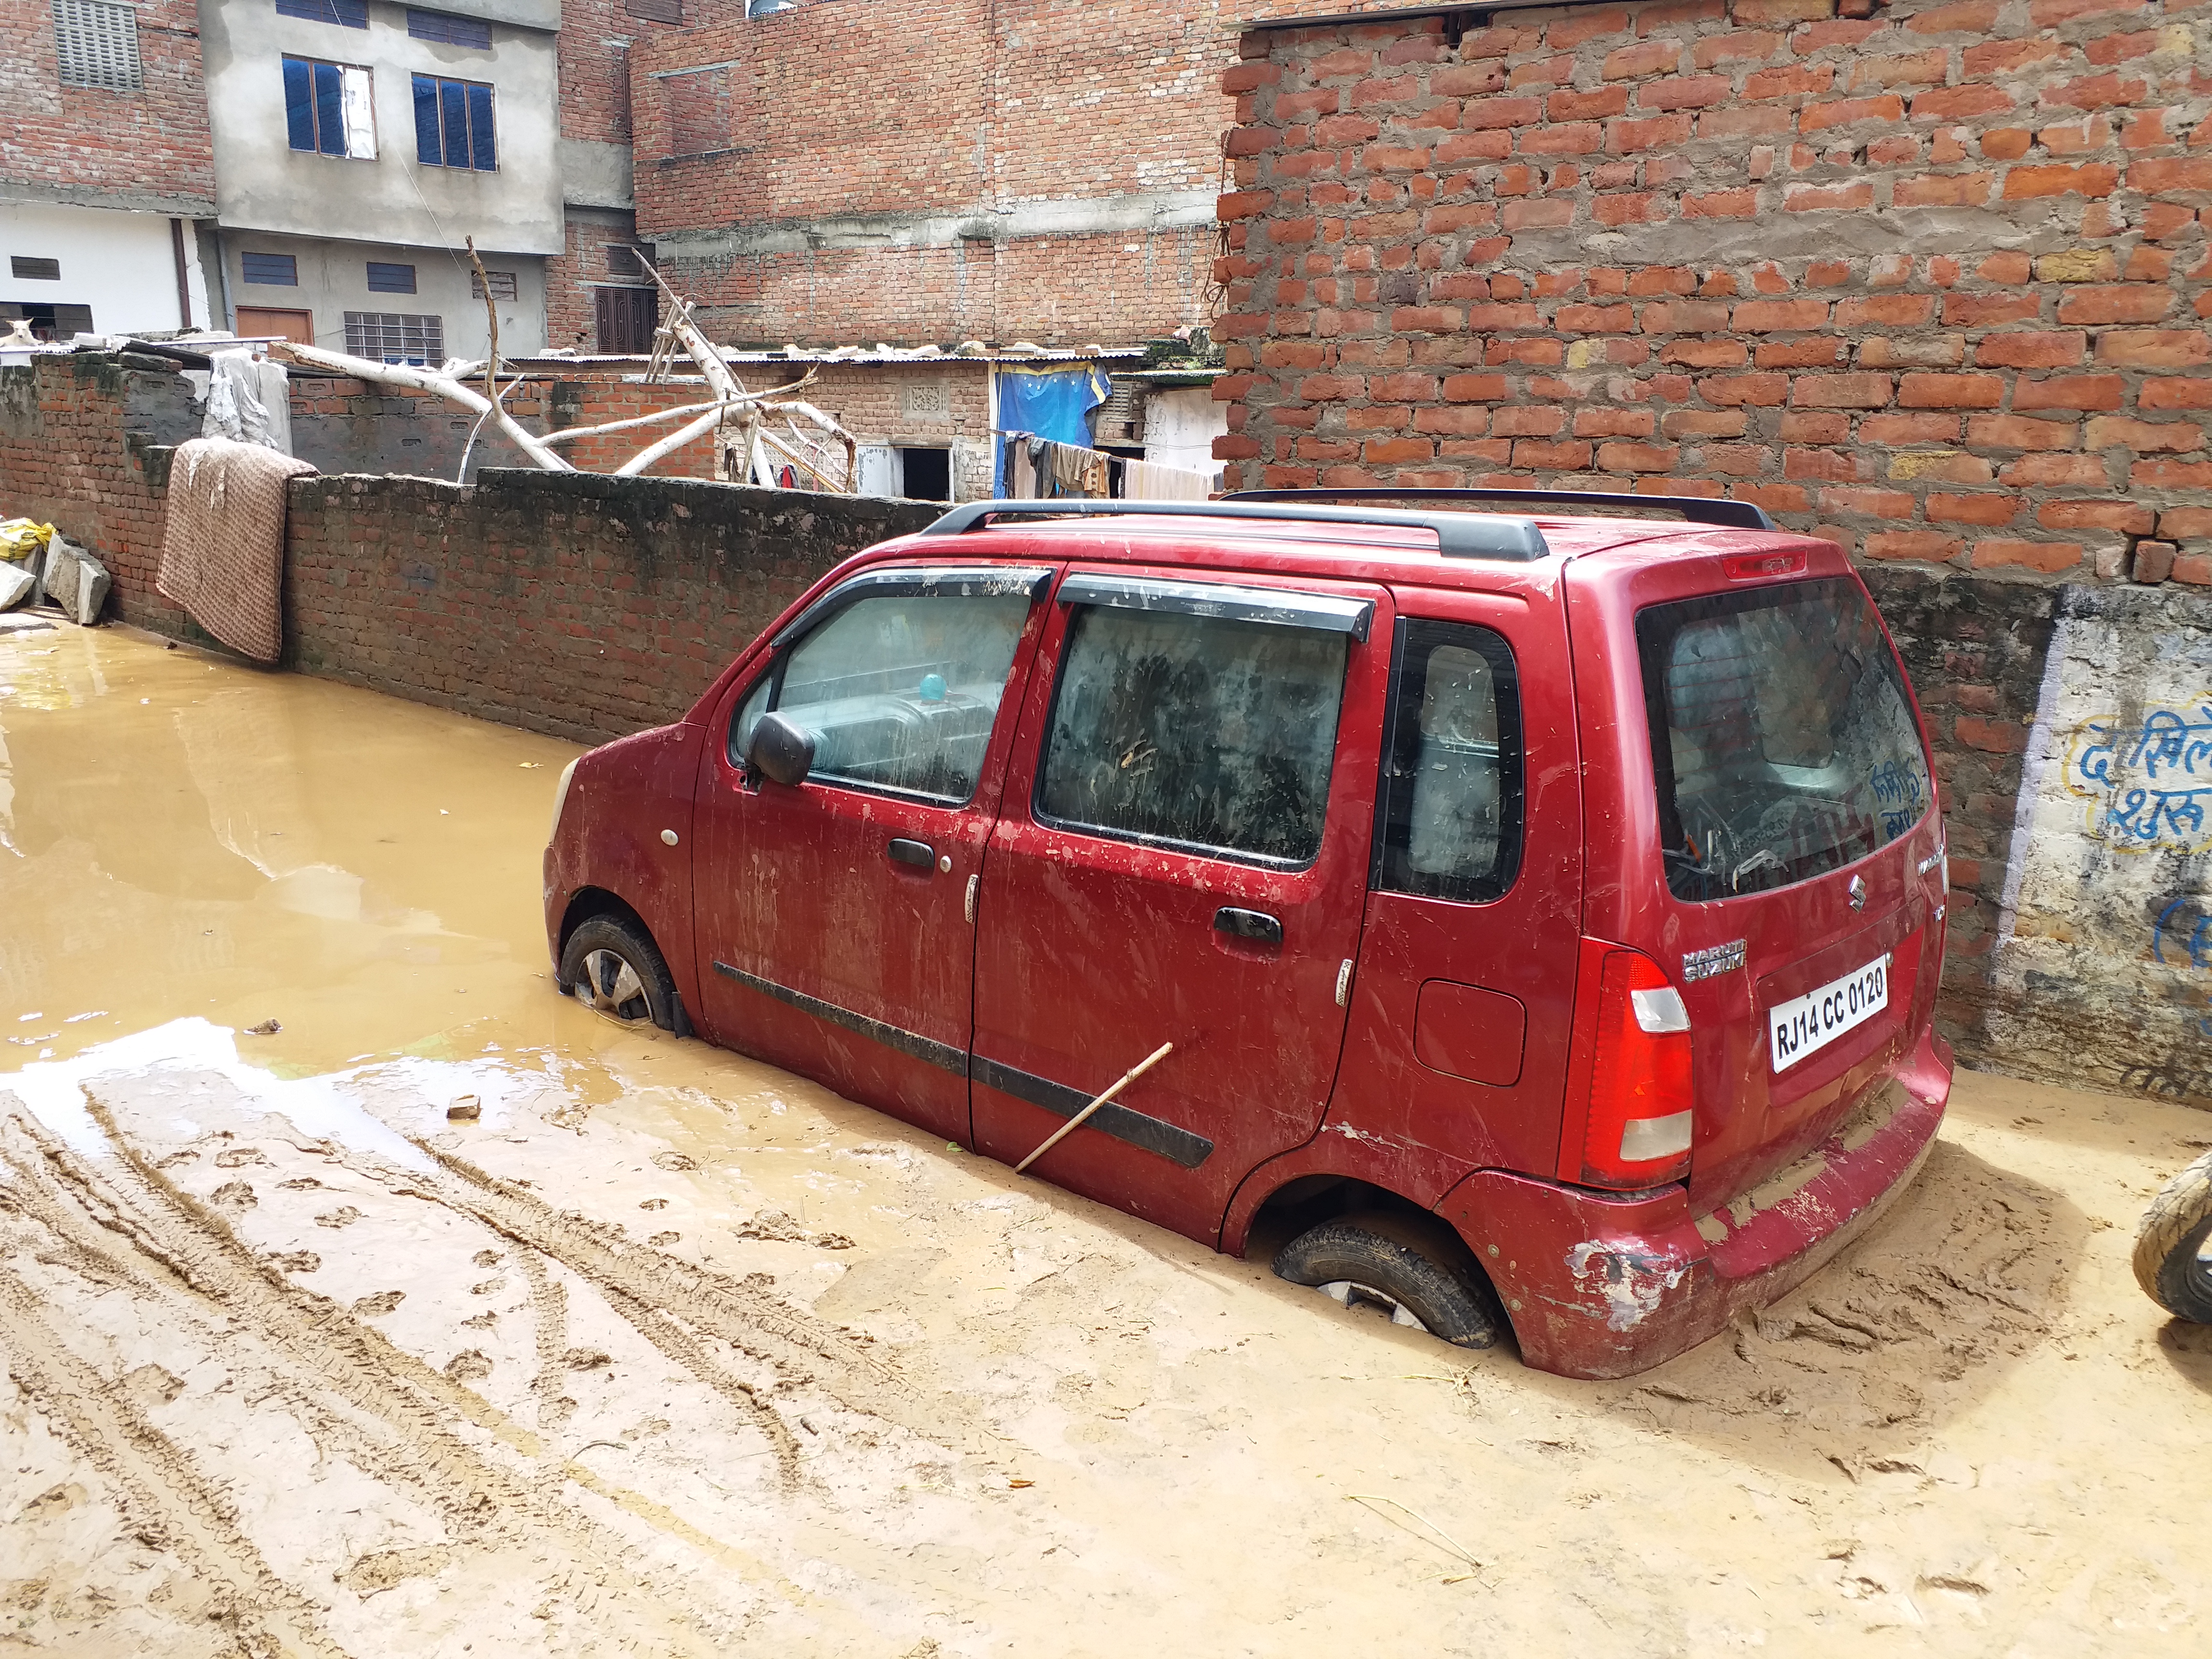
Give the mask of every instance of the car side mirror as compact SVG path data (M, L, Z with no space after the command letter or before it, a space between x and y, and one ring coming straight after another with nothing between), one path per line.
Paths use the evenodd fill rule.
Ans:
M770 712L759 716L748 743L746 758L749 768L757 774L785 787L794 787L804 781L811 769L815 754L814 738L781 714Z

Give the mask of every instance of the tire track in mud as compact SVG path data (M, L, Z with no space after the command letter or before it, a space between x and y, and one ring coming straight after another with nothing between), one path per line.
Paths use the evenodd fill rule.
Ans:
M361 1322L337 1303L292 1283L236 1235L225 1217L173 1184L126 1139L105 1102L86 1089L86 1107L117 1153L121 1200L96 1205L94 1219L123 1218L131 1196L146 1200L128 1229L131 1238L223 1312L240 1321L299 1373L276 1378L283 1401L308 1423L343 1430L346 1419L317 1400L318 1392L333 1395L359 1419L352 1437L358 1468L389 1485L414 1491L440 1515L453 1544L489 1547L510 1542L553 1546L581 1565L615 1570L623 1582L609 1591L647 1627L672 1619L703 1634L680 1582L640 1565L633 1546L526 1478L484 1457L457 1435L440 1410L465 1418L533 1461L548 1454L538 1436ZM100 1184L76 1155L19 1117L15 1124L40 1142L46 1166L76 1191L96 1194ZM619 1491L599 1494L629 1510Z
M0 1346L5 1346L9 1373L58 1436L119 1490L141 1542L172 1552L199 1577L217 1587L216 1617L239 1633L241 1649L258 1659L291 1650L346 1659L346 1651L326 1635L319 1611L277 1577L238 1525L235 1509L200 1478L191 1460L95 1370L58 1339L40 1310L38 1294L11 1268L0 1265Z
M611 1225L556 1209L526 1190L420 1139L414 1143L450 1177L433 1183L441 1200L522 1248L538 1251L587 1282L650 1343L748 1414L772 1439L788 1481L798 1467L797 1441L763 1391L720 1364L699 1336L712 1337L771 1367L784 1385L817 1385L851 1409L896 1424L934 1442L963 1436L968 1427L957 1410L929 1405L897 1371L870 1352L861 1340L757 1288L628 1239Z

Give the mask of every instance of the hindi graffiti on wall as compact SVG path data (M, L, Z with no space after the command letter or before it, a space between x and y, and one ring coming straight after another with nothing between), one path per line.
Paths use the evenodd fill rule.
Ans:
M2157 708L2131 726L2115 716L2083 721L2074 729L2064 765L2064 783L2069 793L2092 801L2090 831L2119 851L2195 854L2212 849L2212 692L2180 705Z

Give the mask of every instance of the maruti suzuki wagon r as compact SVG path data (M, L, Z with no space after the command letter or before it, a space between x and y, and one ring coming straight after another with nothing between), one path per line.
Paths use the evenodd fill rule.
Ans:
M1510 1334L1528 1364L1577 1377L1624 1376L1685 1350L1804 1279L1869 1222L1928 1157L1949 1091L1951 1055L1930 1024L1942 963L1948 871L1936 781L1915 698L1882 623L1844 553L1738 502L1551 494L1397 492L1237 495L1216 503L983 501L848 560L744 651L680 721L592 750L564 774L544 870L544 911L560 986L595 1007L760 1056L981 1154L1018 1164L1163 1044L1170 1052L1043 1154L1038 1176L1231 1254L1271 1237L1278 1273L1470 1347Z

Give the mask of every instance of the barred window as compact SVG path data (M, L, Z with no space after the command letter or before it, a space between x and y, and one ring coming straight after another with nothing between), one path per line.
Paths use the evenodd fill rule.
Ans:
M368 27L367 0L275 0L276 11L281 15L363 30Z
M407 13L408 32L411 38L441 43L488 49L491 46L489 26L487 22L438 11L420 9L410 7Z
M629 15L645 20L672 24L681 24L683 19L681 0L625 0L625 9Z
M411 264L399 264L370 261L367 263L368 288L370 291L411 294L416 292L416 267Z
M103 0L52 0L61 84L121 92L137 92L143 86L135 11L131 5L103 3Z
M517 274L510 270L486 270L483 277L489 281L490 297L495 301L514 301L517 296ZM485 281L471 271L471 298L481 300L485 297Z
M440 316L349 312L344 313L346 348L349 354L387 362L435 367L443 362L442 319Z
M32 256L10 256L10 275L15 280L60 281L61 276L58 258Z

